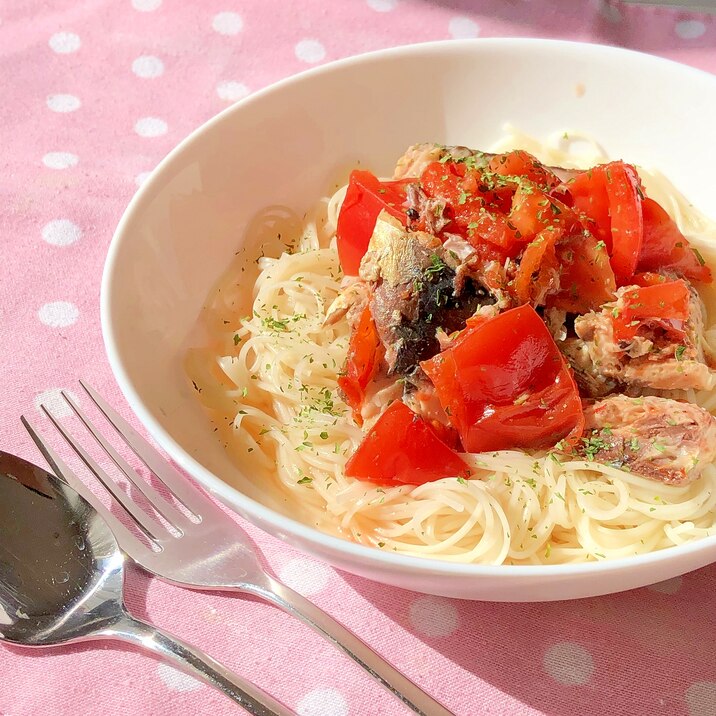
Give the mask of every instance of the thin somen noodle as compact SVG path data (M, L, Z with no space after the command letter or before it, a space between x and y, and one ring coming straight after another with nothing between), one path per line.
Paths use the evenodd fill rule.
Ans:
M463 456L473 471L472 478L450 477L423 484L382 487L343 475L344 464L364 437L339 394L336 382L346 357L350 328L346 318L324 327L325 312L340 291L342 278L335 247L335 227L345 188L321 200L301 225L295 223L290 232L291 250L260 258L249 309L245 310L247 287L233 266L210 298L204 319L212 339L205 347L190 350L187 371L202 389L199 395L231 454L260 489L291 514L326 532L387 551L457 562L489 564L551 564L589 561L643 554L716 533L716 466L710 465L690 484L668 485L606 465L547 452L500 451ZM688 239L716 267L716 226L694 209L660 173L638 168L648 194L662 204ZM569 167L589 166L607 159L597 144L587 137L561 133L543 143L512 130L494 150L525 149L547 164ZM716 412L716 395L710 392L684 391L674 395ZM707 326L713 326L716 308L711 287L700 292L707 306ZM706 331L707 341L716 338L716 327Z

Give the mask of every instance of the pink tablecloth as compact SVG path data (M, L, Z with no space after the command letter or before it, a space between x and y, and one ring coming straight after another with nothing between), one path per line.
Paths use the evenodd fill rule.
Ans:
M9 0L0 6L1 147L0 201L0 447L39 460L17 419L21 411L35 416L41 398L57 405L56 391L84 375L123 408L102 348L97 304L102 262L114 227L136 187L175 143L230 103L274 81L318 63L395 44L447 38L512 35L560 37L625 45L716 71L716 18L709 16L583 0L203 0ZM387 588L335 571L248 527L278 574L350 627L461 716L484 714L589 714L651 714L705 716L716 713L716 567L631 593L570 603L510 605L452 601ZM139 614L197 643L295 708L301 716L396 715L407 712L318 636L273 608L245 598L184 592L134 573L129 576L128 603ZM32 654L0 647L0 712L1 716L141 714L231 714L238 710L217 692L133 650L103 645Z

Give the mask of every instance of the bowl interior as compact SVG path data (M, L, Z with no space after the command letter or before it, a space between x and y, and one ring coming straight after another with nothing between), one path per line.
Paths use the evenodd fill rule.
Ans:
M114 236L105 272L102 298L103 328L112 367L133 408L166 450L184 467L196 473L196 462L210 472L195 475L246 515L258 521L251 502L221 485L220 480L270 507L271 495L260 494L232 463L215 437L184 373L182 356L206 297L244 242L246 227L267 207L281 205L301 213L329 191L357 164L386 174L407 145L421 140L486 147L499 138L506 121L537 137L564 130L579 130L593 134L611 156L660 168L699 208L716 213L709 180L716 161L716 81L708 75L647 56L612 48L551 41L490 40L440 43L396 49L340 62L282 82L232 107L195 132L164 161L133 200Z

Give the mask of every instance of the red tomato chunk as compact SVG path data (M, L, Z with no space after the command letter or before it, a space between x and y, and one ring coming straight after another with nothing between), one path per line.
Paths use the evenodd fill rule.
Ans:
M394 401L383 413L346 464L345 475L384 484L421 484L447 477L467 477L470 473L469 467L457 454L441 441L426 422L400 401Z
M624 307L613 316L614 335L617 340L630 340L637 334L640 324L649 319L666 320L671 332L676 332L677 336L683 333L681 329L681 322L689 318L690 293L687 284L682 280L661 283L657 283L627 291L624 296Z
M411 181L396 181L382 182L370 172L355 170L351 174L347 190L337 222L337 245L340 263L345 275L357 275L361 260L367 249L377 218L381 211L385 210L406 224L407 220L403 205L406 199L405 188Z
M373 377L381 357L382 347L369 308L366 307L350 339L347 360L343 375L339 377L338 384L346 397L346 401L353 411L354 418L358 424L362 424L360 409L363 403L367 386Z
M644 272L651 272L661 270L669 270L688 279L703 282L712 282L712 273L701 255L690 244L664 209L655 201L645 197L642 206L644 237L641 253L639 257L638 270Z
M575 440L582 434L583 422L581 403L575 382L548 329L533 308L525 304L465 330L449 348L421 365L435 386L440 402L460 435L464 448L470 453L515 448L536 449L551 447L561 439Z
M636 270L643 240L643 224L641 206L643 195L639 178L635 168L621 161L616 161L582 172L568 186L575 209L584 213L588 219L587 228L606 244L611 257L611 264L618 283L622 285L629 282Z

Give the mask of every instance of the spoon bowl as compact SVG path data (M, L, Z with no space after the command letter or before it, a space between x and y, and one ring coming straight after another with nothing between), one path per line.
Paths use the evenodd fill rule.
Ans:
M128 642L152 652L155 656L217 688L255 716L295 716L292 712L256 686L236 675L197 649L128 613L123 602L124 557L113 534L102 516L71 487L48 472L18 457L0 451L0 641L26 647L45 647L96 639L113 639Z
M104 520L75 491L43 469L0 451L0 639L22 646L50 646L97 637L98 632L115 624L122 618L123 556L115 539ZM31 531L29 525L40 526Z

